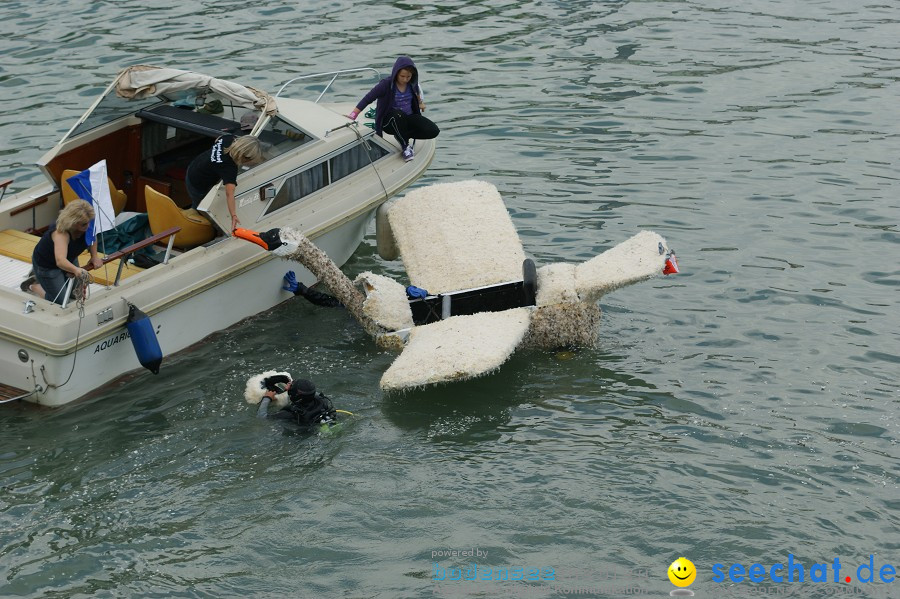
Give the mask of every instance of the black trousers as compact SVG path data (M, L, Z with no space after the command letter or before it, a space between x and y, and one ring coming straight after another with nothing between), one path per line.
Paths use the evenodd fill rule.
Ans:
M398 141L402 147L406 147L410 140L416 140L433 139L439 135L440 131L437 125L421 114L413 114L407 115L398 110L390 113L386 116L383 124L383 131L393 135Z

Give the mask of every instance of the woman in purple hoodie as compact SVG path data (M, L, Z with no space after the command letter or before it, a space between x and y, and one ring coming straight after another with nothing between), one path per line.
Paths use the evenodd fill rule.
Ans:
M412 59L407 56L400 56L396 60L390 77L382 79L364 96L348 116L354 121L361 111L373 101L377 101L375 117L375 132L381 136L385 131L395 136L403 149L403 156L406 161L411 161L414 155L412 139L431 139L437 137L441 130L434 123L421 114L426 110L419 83L417 70Z

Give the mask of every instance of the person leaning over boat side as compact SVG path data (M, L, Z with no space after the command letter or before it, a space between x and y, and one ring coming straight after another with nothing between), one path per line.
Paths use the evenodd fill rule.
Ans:
M188 166L185 182L192 203L191 207L196 209L209 191L221 181L225 186L227 206L232 220L232 231L241 223L236 215L235 197L236 181L239 171L242 166L258 163L262 157L262 149L258 138L251 136L244 136L236 138L232 135L223 135L216 139L211 149L200 154Z
M375 116L375 131L380 137L384 130L395 136L403 149L403 156L406 161L412 160L414 155L412 141L416 139L434 139L440 132L439 127L421 114L426 110L419 81L418 71L412 59L407 56L399 56L396 60L390 77L381 80L362 98L348 117L355 120L361 111L373 101L377 100Z
M292 422L302 427L311 427L322 424L331 424L337 421L336 412L329 398L316 390L314 383L305 379L290 380L287 376L282 375L267 378L263 383L267 389L260 402L257 413L257 418L284 420ZM274 399L276 394L286 390L290 403L278 411L271 414L268 413L269 404Z
M344 307L340 300L326 293L311 289L301 282L297 280L294 271L288 271L283 278L284 283L282 289L294 293L295 296L301 296L311 303L323 307Z
M96 238L89 247L84 236L95 215L93 207L86 200L78 199L70 202L61 210L55 223L51 225L35 246L32 257L34 275L40 288L35 285L30 288L48 300L59 304L63 303L63 290L66 286L67 276L82 276L85 272L78 264L78 256L88 248L90 252L90 262L95 269L103 265L102 258L98 255Z

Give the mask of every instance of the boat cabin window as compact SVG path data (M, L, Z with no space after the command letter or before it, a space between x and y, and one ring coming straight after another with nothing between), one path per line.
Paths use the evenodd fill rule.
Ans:
M226 133L239 135L241 131L240 122L228 114L217 114L212 114L201 110L195 111L190 107L180 107L176 105L160 105L147 109L139 111L135 114L144 121L159 123L177 129L184 129L202 135L214 138ZM235 110L231 107L231 113ZM235 118L240 119L239 115Z
M358 144L332 158L329 162L332 182L345 177L379 159L389 154L389 152L377 144L370 142L368 151L364 144Z
M239 136L247 132L241 130L240 119L248 110L226 106L222 111L215 114L193 109L193 105L187 102L185 107L174 105L160 105L136 113L144 122L141 135L142 165L141 174L170 186L176 203L183 204L186 193L183 182L187 167L196 156L210 148L213 139L225 133ZM258 136L262 144L264 160L269 160L283 153L288 152L314 140L310 135L276 116L271 118Z
M263 145L266 157L270 159L295 149L314 140L313 136L277 116L270 118L263 130L259 133L259 138Z
M270 214L298 200L371 164L391 153L376 143L370 141L368 144L357 143L346 150L327 160L318 163L289 177L277 192L274 199L265 210L265 214Z
M149 183L157 189L169 196L181 207L190 206L190 201L185 184L186 171L193 159L211 147L214 139L224 134L239 136L248 132L241 130L240 117L251 111L240 107L218 104L210 111L210 101L198 108L191 98L171 104L163 104L137 112L136 116L142 119L141 138L141 178L138 187L142 189L143 183ZM266 150L271 144L264 141L262 137L264 152L264 161L274 157Z
M145 119L141 132L141 176L163 185L159 190L170 196L180 207L191 204L184 182L188 165L198 154L209 150L216 136L181 127L177 127L161 122L157 122ZM144 181L138 181L141 189Z

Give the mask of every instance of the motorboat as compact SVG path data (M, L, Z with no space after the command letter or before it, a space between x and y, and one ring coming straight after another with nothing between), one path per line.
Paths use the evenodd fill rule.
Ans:
M357 249L378 207L421 176L434 158L435 140L417 140L414 159L406 162L397 143L346 117L354 103L341 99L336 83L381 77L377 70L368 68L306 75L289 79L274 95L234 82L183 70L139 65L123 69L56 146L36 163L46 180L0 200L0 403L20 400L56 407L92 394L144 364L132 327L137 312L151 332L141 343L157 344L162 357L187 349L212 334L291 298L279 283L286 269L280 258L233 235L224 186L215 186L194 211L184 181L188 164L223 134L258 136L264 150L264 161L240 170L234 202L242 227L260 230L283 225L300 231L340 267ZM104 255L104 267L92 270L92 282L73 298L56 304L20 288L30 271L33 247L55 219L71 192L67 177L104 161L118 224L146 214L148 229L139 240ZM312 284L316 279L306 268L292 266L303 283ZM353 88L361 94L370 80ZM12 182L1 181L0 192Z

